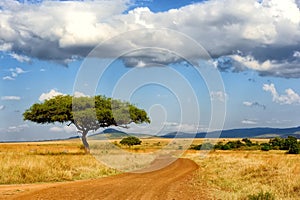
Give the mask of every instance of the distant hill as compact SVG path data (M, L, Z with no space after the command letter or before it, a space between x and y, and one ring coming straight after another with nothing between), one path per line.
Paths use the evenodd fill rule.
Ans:
M118 139L130 136L135 136L141 138L156 138L157 136L146 134L132 133L128 133L118 130L117 130L113 128L108 128L100 132L88 135L88 138L91 139L95 140L112 139ZM74 139L79 138L78 134L77 136L73 136L62 140Z
M129 133L117 130L112 128L107 128L109 129L106 129L100 133L97 134L103 134L108 136L108 138L121 138L131 136L135 136L141 138L152 138L156 136L151 135L135 133ZM128 130L130 130L129 128Z
M88 135L88 138L93 139L99 139L116 138L120 138L127 137L128 135L128 134L122 131L117 130L112 128L108 128L106 129L101 132L96 133ZM74 139L79 138L79 135L75 136L73 136L66 139Z
M105 139L110 138L108 139L115 138L120 138L127 137L128 135L128 134L122 131L117 130L112 128L108 128L106 129L101 132L93 134L88 136L91 139Z
M125 132L111 128L108 128L101 132L102 133L121 133L121 134L125 133Z
M300 139L300 127L286 128L271 128L265 127L267 128L245 128L237 129L223 130L219 136L219 131L206 133L207 132L202 132L194 134L181 132L172 132L161 136L161 137L166 138L175 138L173 137L180 138L202 138L206 137L211 138L259 138L265 138L282 137L284 138L288 136L292 136L296 137Z

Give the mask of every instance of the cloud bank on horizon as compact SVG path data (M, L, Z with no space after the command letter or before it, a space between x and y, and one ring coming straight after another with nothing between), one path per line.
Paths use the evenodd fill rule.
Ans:
M192 38L206 49L215 61L215 66L222 71L241 72L247 70L255 70L262 76L268 76L290 78L300 78L300 14L299 10L300 4L298 0L265 0L261 1L249 0L245 1L227 0L222 1L214 0L200 2L160 12L153 12L147 7L138 7L128 10L135 2L127 0L106 1L102 0L92 1L36 1L39 3L22 3L12 0L2 0L0 4L0 51L11 52L12 57L23 62L30 62L30 58L53 61L65 64L84 57L98 44L122 33L134 30L148 28L152 29L163 28L178 31ZM121 40L116 44L108 45L104 51L103 57L113 57L122 45L130 45L137 47L165 43L172 47L176 46L183 51L189 52L188 48L179 41L174 42L174 38L168 37L166 29L166 35L152 35L147 38L142 35L129 36ZM130 55L123 59L126 66L145 66L149 63L167 64L182 61L175 55L168 55L159 57L150 54L146 51L139 51L138 53ZM6 77L7 81L14 77ZM194 55L191 50L190 57Z

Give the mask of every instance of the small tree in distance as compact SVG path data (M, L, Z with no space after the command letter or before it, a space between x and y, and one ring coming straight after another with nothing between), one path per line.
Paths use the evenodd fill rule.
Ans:
M144 123L142 122L150 123L150 119L148 117L146 112L127 102L116 100L102 96L88 97L73 97L69 95L60 95L52 98L41 103L36 103L23 113L24 120L29 120L38 123L43 124L59 122L60 123L68 123L68 125L74 124L77 129L81 134L81 138L85 148L86 153L90 152L90 148L86 138L89 131L93 130L97 130L102 127L117 126L123 126L133 122L134 123Z
M139 145L143 142L138 138L133 136L128 136L130 137L123 138L120 142L120 144L129 146L130 147L134 145Z

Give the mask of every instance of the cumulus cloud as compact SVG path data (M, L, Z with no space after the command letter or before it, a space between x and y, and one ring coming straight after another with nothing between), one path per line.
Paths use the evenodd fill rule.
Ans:
M247 70L254 70L258 72L262 76L269 76L289 78L300 78L300 67L299 69L300 62L300 58L295 51L292 55L287 55L289 58L281 60L270 60L268 59L261 62L251 55L247 55L245 56L236 54L224 56L220 57L215 60L215 66L222 71L241 72Z
M263 90L271 93L273 102L279 103L282 104L300 104L300 96L295 91L290 88L289 88L285 90L285 94L282 95L278 94L277 90L276 89L274 84L272 83L270 84L264 84L263 86Z
M52 98L56 96L62 95L66 95L66 94L56 91L56 89L51 89L50 91L46 93L42 93L39 98L39 102L40 100L41 102ZM89 96L84 94L84 93L77 91L74 92L74 97L87 97Z
M44 1L38 4L23 4L13 0L5 0L0 2L1 11L0 16L1 31L0 32L0 44L5 50L9 50L13 52L22 52L23 56L36 57L40 59L61 61L70 60L75 56L84 56L97 44L102 41L107 39L115 34L112 26L109 21L113 17L122 14L127 8L128 0L104 1ZM24 18L29 19L31 20L24 20Z
M52 89L47 93L42 93L39 98L39 101L44 101L52 98L56 96L63 95L65 94L59 92L54 89Z
M77 91L74 92L74 97L87 97L89 96L84 94L84 93Z
M196 3L179 8L157 13L152 12L149 8L138 8L125 12L129 7L129 1L124 0L108 1L44 1L38 4L24 4L11 0L0 1L1 10L0 15L0 47L1 51L22 52L22 56L27 56L47 60L53 60L59 62L66 62L86 56L96 45L112 37L128 31L144 28L167 28L165 32L142 34L127 35L121 38L113 44L105 46L100 57L112 57L126 45L136 49L147 46L152 47L158 44L163 44L168 49L176 49L180 52L188 52L189 58L194 58L195 52L179 38L169 35L167 29L178 31L189 36L204 47L215 59L226 55L237 63L242 63L241 67L234 67L237 73L242 67L259 71L260 75L300 78L299 67L299 58L295 52L299 52L300 34L300 22L299 1L291 0L282 1L278 0L264 0L259 2L255 0L244 1L228 0L221 1L213 0ZM147 51L140 51L139 54L133 54L124 58L125 65L143 67L150 63L169 63L181 61L176 55L163 52L168 56L149 55ZM244 52L245 56L237 57L232 53L238 50ZM283 70L286 65L287 71Z
M266 106L257 102L253 102L245 101L243 103L244 106L251 107L259 107L265 110L266 108Z
M1 99L4 100L21 100L21 97L17 96L2 96Z

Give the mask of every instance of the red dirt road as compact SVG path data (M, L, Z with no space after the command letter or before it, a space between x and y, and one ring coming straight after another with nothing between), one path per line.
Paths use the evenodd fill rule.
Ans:
M66 200L70 199L74 200L79 199L124 200L143 199L147 200L170 199L206 199L205 194L192 185L193 172L198 169L198 165L194 162L192 160L180 158L165 168L156 171L144 173L127 173L115 176L93 180L69 182L65 183L44 184L29 186L31 185L19 186L13 186L15 193L3 193L3 187L2 189L2 194L0 188L0 198L11 199L19 199L26 200L41 199L45 200L52 199L62 199Z

